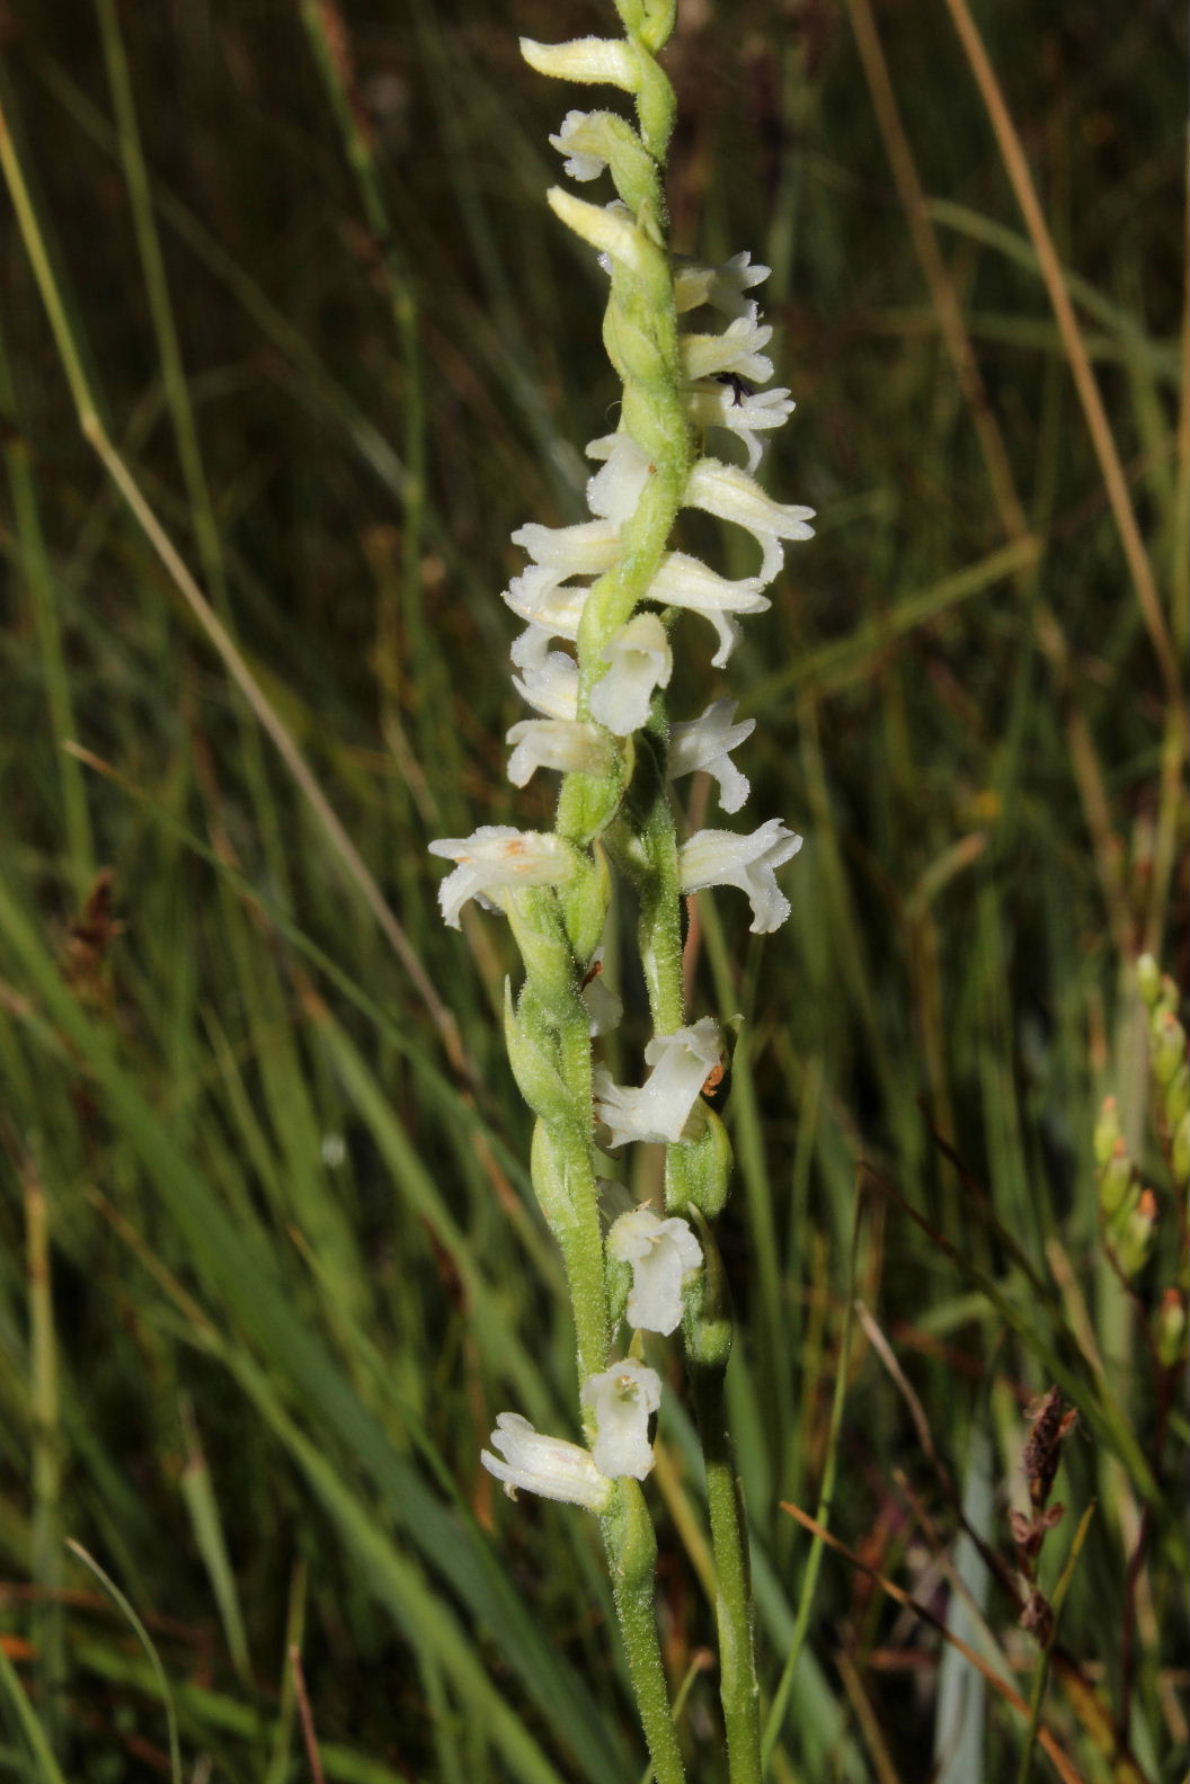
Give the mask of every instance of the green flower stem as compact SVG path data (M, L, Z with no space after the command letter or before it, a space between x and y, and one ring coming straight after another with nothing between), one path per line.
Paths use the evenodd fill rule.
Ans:
M579 1383L608 1366L609 1332L603 1241L599 1223L597 1193L588 1140L574 1125L538 1119L534 1132L531 1157L531 1172L535 1192L563 1256L575 1323Z
M728 1743L730 1784L758 1784L762 1776L761 1741L745 1514L738 1490L726 1415L725 1379L733 1332L728 1294L709 1234L703 1233L708 1285L702 1309L688 1322L687 1345L694 1400L705 1460L712 1545L717 1576L716 1613L720 1653L720 1692ZM640 895L640 947L656 1032L673 1032L685 1020L676 828L663 765L658 764L650 805L636 817L635 834L624 854ZM702 1147L682 1143L667 1148L666 1197L670 1211L688 1215L692 1205L718 1214L731 1162L730 1144L717 1123L711 1179L717 1187L709 1203L700 1171Z
M662 736L651 801L639 819L630 860L641 907L638 926L639 945L654 1023L657 1033L673 1033L685 1023L682 956L681 902L676 829L664 768L667 740Z
M640 58L641 84L636 100L642 140L652 163L631 157L631 183L621 185L621 196L631 207L640 237L640 263L632 272L614 262L604 336L610 358L625 385L620 425L649 456L653 471L635 512L621 527L622 550L618 564L596 583L586 599L577 642L580 716L588 716L590 693L607 669L604 651L647 593L669 542L689 477L692 441L680 393L680 359L676 307L664 233L663 160L676 111L672 88L653 58L673 28L670 0L619 0L620 16ZM621 1479L612 1509L602 1520L617 1616L657 1784L680 1784L685 1777L658 1640L654 1602L656 1538L643 1495L635 1481ZM558 1226L574 1303L582 1378L604 1364L588 1362L596 1334L594 1271L598 1223L589 1231L586 1182L579 1185L579 1161L554 1125L534 1151L534 1183L544 1200L553 1195L574 1217L569 1232ZM641 931L665 957L657 964L645 953L651 998L666 1005L669 1029L681 1026L680 936L678 922L676 848L663 780L652 803L664 815L642 837L648 862L634 877L655 898ZM555 824L557 833L581 846L600 834L615 816L624 791L623 765L604 779L576 772L563 778ZM581 1071L578 1036L566 1031L558 1071L577 1090ZM598 1290L606 1351L606 1294L600 1241ZM562 899L567 927L575 933L578 892ZM584 1018L582 1050L586 1060L586 1110L590 1110L590 1042ZM676 1005L665 994L671 983L679 988ZM588 962L578 953L575 984ZM559 1194L558 1171L568 1178Z
M691 438L683 410L673 277L664 253L657 253L657 278L650 254L646 279L613 278L605 340L624 377L624 425L652 457L656 472L625 532L622 565L594 588L584 611L579 650L608 638L632 608L623 608L624 594L655 572L689 479ZM724 1312L714 1325L724 1341L712 1343L698 1360L698 1333L692 1354L699 1423L707 1465L707 1494L718 1587L715 1602L721 1657L719 1684L728 1739L731 1784L757 1784L760 1779L760 1716L748 1575L748 1529L737 1489L724 1403L724 1378L731 1342L730 1318ZM632 823L633 838L621 851L640 896L640 950L657 1035L683 1027L682 910L676 832L664 768L664 718L652 729L661 754L648 806ZM683 1214L697 1198L682 1147L670 1147L667 1183L674 1212ZM633 378L634 366L648 367L648 376Z
M685 1772L669 1702L669 1695L658 1644L653 1597L653 1584L657 1551L653 1522L642 1491L634 1480L621 1479L611 1508L601 1520L617 1615L636 1699L658 1784L683 1784Z
M758 1684L756 1679L746 1522L727 1425L724 1361L721 1365L691 1366L692 1389L705 1460L708 1504L717 1583L716 1608L720 1661L720 1693L727 1735L731 1784L760 1784L762 1769Z
M708 1231L702 1233L707 1282L703 1305L686 1323L687 1359L706 1470L708 1506L717 1585L715 1606L720 1656L720 1695L727 1735L730 1784L760 1784L762 1769L758 1686L756 1677L746 1519L737 1481L727 1420L725 1382L733 1335L730 1306L721 1266ZM667 1147L666 1204L675 1212L686 1213L699 1206L698 1147L694 1143ZM730 1168L730 1148L720 1124L714 1123L720 1148L713 1175L722 1182ZM667 988L666 1009L681 999L681 958ZM655 959L660 954L655 944L650 951Z
M533 1137L531 1167L534 1189L546 1220L562 1251L575 1322L579 1382L607 1367L610 1337L605 1265L593 1152L593 1065L589 1018L580 993L580 968L554 895L540 893L510 903L510 920L525 964L526 982L516 1007L513 1063L521 1088L538 1117ZM595 897L601 903L599 880L595 880ZM589 898L592 881L584 882Z
M659 697L647 729L606 774L570 773L562 780L555 828L585 864L557 902L562 918L553 936L518 934L528 974L510 1041L519 1083L540 1116L532 1153L534 1184L564 1252L575 1309L581 1375L587 1376L607 1352L607 1287L595 1283L596 1259L602 1257L593 1184L590 1123L591 1049L579 990L599 933L590 918L607 915L598 839L603 836L637 889L640 905L638 933L655 1031L667 1035L684 1026L680 883L677 836L666 776L668 722ZM556 213L611 257L611 289L603 330L607 352L624 385L620 428L648 456L649 473L634 513L621 523L619 561L587 592L577 634L578 718L590 717L592 693L608 670L608 647L646 597L666 551L689 481L695 441L683 398L683 368L663 193L664 159L675 116L674 91L654 58L674 28L675 0L616 0L631 55L613 61L634 93L643 149L614 121L600 125L607 164L634 226L633 233L559 191L550 195ZM721 1268L705 1221L723 1207L731 1150L720 1123L707 1112L702 1136L667 1150L667 1200L674 1209L698 1218L705 1238L702 1306L686 1320L687 1345L705 1453L712 1538L716 1567L722 1694L732 1784L760 1784L761 1752L745 1530L726 1425L723 1385L732 1332ZM653 1598L657 1542L637 1483L622 1479L602 1523L618 1616L643 1723L659 1784L676 1784L684 1776L658 1643ZM560 55L532 46L525 53L545 72L563 74ZM565 931L569 953L559 952L557 931ZM570 58L579 79L592 74Z
M637 98L642 138L659 163L658 189L643 202L636 219L646 237L640 268L631 275L615 265L604 333L608 353L625 383L621 426L649 453L653 472L636 512L622 530L624 549L620 563L595 585L587 599L579 632L580 704L603 671L602 652L647 588L666 549L689 476L693 446L681 396L681 366L673 277L665 247L659 167L673 122L672 89L656 69L669 100L668 122L661 86L651 77ZM721 1697L728 1740L730 1784L760 1784L761 1748L745 1526L726 1424L724 1385L732 1328L726 1308L717 1306L714 1322L692 1332L691 1364L707 1474L712 1541L718 1581L716 1608L721 1658ZM627 807L618 851L639 892L641 952L656 1033L671 1033L684 1024L684 1009L677 837L664 769L665 722L659 711L650 733L660 755L644 810ZM650 7L646 0L617 0L629 36L652 51L665 41L674 19L668 0ZM677 1213L696 1200L696 1163L679 1146L668 1148L667 1191ZM564 783L557 826L566 835L583 807Z

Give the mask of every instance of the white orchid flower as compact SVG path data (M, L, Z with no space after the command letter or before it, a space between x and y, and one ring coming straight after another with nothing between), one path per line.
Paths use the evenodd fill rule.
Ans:
M679 870L682 893L687 894L718 885L732 885L746 892L752 907L751 933L773 933L787 918L792 908L776 883L775 870L796 855L802 846L802 837L788 830L780 819L771 819L750 835L707 829L695 833L679 850Z
M619 1217L609 1231L607 1245L610 1256L633 1267L633 1286L627 1302L627 1319L632 1328L670 1335L682 1321L682 1287L704 1264L700 1243L687 1221L678 1216L661 1219L649 1206L643 1206Z
M581 1390L581 1403L593 1413L598 1433L591 1450L597 1467L608 1477L629 1476L643 1481L651 1471L655 1460L648 1434L649 1417L660 1406L661 1380L654 1370L632 1359L625 1359L586 1379Z

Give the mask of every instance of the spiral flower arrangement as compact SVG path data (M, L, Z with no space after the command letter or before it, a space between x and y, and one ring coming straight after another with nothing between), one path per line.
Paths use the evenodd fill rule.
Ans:
M671 719L672 629L686 610L714 628L713 666L725 667L738 640L740 617L765 611L786 543L810 537L810 509L774 502L755 480L764 437L791 414L790 392L766 387L774 372L754 291L768 273L743 252L719 267L686 262L668 252L663 178L676 98L656 57L674 29L675 0L616 0L625 37L520 46L532 68L554 78L621 89L634 100L637 127L615 111L569 111L552 143L577 183L610 179L616 197L601 205L554 187L547 198L557 217L596 252L610 282L603 341L624 389L617 432L589 443L588 520L559 528L529 522L512 535L529 560L502 596L524 627L512 648L513 682L532 713L510 729L508 775L521 788L540 770L562 776L553 831L491 826L429 846L456 865L438 890L443 916L455 928L469 899L507 916L524 962L523 984L506 988L505 1033L516 1081L536 1117L531 1157L534 1191L563 1256L574 1314L583 1444L539 1433L517 1412L502 1413L481 1460L512 1496L523 1490L590 1509L600 1520L625 1647L657 1778L667 1784L685 1776L660 1656L652 1604L656 1541L642 1486L655 1463L649 1422L661 1403L662 1378L644 1359L642 1333L683 1334L687 1379L703 1442L716 1573L723 1709L733 1784L760 1779L761 1758L746 1545L722 1394L733 1326L712 1227L727 1198L732 1149L705 1091L722 1077L724 1039L713 1017L688 1020L682 978L682 898L719 885L739 888L749 898L753 933L774 932L790 913L776 876L802 842L778 817L747 833L712 827L681 838L671 784L701 769L713 776L724 813L740 811L750 785L731 757L754 729L721 697L695 718ZM599 1062L599 1037L619 1020L619 1003L602 976L602 948L616 874L631 887L653 1028L641 1085L619 1085ZM605 1154L633 1143L665 1146L665 1211L640 1206L605 1224L599 1194ZM733 580L670 543L680 511L692 508L750 532L761 554L755 574ZM744 450L745 466L710 450L733 452L732 435Z

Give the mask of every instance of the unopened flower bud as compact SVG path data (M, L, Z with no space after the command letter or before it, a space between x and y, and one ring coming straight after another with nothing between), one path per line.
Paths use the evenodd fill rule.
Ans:
M611 871L605 851L596 842L583 860L581 869L561 896L566 932L575 958L584 972L594 958L602 940L611 901Z
M1187 1305L1184 1293L1175 1286L1166 1290L1153 1318L1153 1338L1158 1360L1165 1368L1173 1368L1185 1362L1187 1346Z
M1139 1194L1135 1205L1124 1220L1116 1238L1114 1247L1117 1262L1123 1274L1130 1279L1140 1275L1152 1251L1158 1214L1158 1205L1153 1191L1146 1189Z
M1176 1016L1167 1010L1153 1020L1151 1042L1151 1059L1153 1074L1161 1086L1168 1086L1186 1058L1186 1034Z
M577 198L563 188L554 187L547 192L547 202L562 222L592 246L639 277L646 269L648 244L628 211L618 202L602 207Z
M1104 1217L1110 1221L1124 1208L1130 1191L1134 1190L1134 1168L1124 1140L1116 1139L1110 1158L1104 1166L1100 1176L1100 1205Z
M1166 1011L1176 1014L1179 1007L1180 997L1178 986L1174 979L1169 974L1164 974L1161 979L1160 989L1155 1008L1155 1015Z
M685 1150L682 1163L682 1190L690 1206L696 1208L708 1220L714 1220L722 1211L728 1198L733 1160L730 1140L723 1122L708 1103L704 1085L701 1129Z
M639 89L642 60L628 42L587 37L558 44L545 44L526 38L520 38L521 53L530 66L543 75L582 83L613 85L631 93Z
M517 1085L530 1108L543 1119L563 1120L570 1112L571 1100L566 1085L557 1068L555 1048L551 1048L545 1023L525 1022L523 1012L515 1008L510 982L506 978L504 1001L504 1031L510 1063Z
M1143 999L1150 1010L1154 1008L1160 995L1161 977L1159 966L1153 956L1148 952L1139 957L1136 963L1137 984Z
M1190 1110L1182 1114L1174 1130L1172 1145L1172 1163L1176 1183L1183 1192L1190 1177Z
M1164 1101L1166 1119L1170 1126L1176 1130L1184 1115L1190 1111L1190 1066L1184 1059L1177 1069L1165 1090Z
M1122 1143L1122 1134L1120 1126L1117 1100L1113 1094L1104 1099L1093 1134L1093 1148L1096 1161L1101 1169L1111 1160L1118 1144Z

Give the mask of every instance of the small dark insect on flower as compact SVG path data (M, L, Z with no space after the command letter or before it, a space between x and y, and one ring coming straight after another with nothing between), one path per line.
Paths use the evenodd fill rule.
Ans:
M755 394L755 387L737 373L731 372L727 372L716 375L716 381L732 389L732 406L742 406L745 397Z

